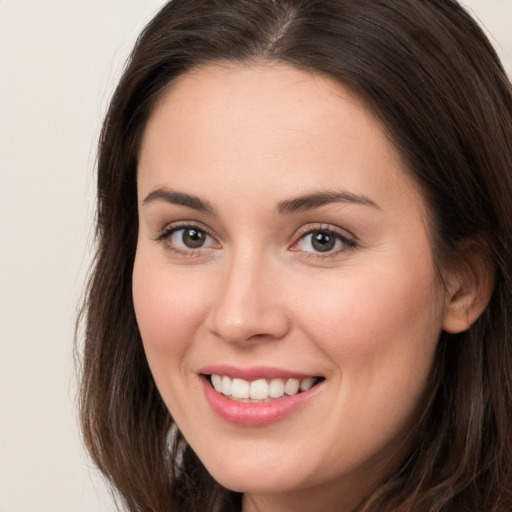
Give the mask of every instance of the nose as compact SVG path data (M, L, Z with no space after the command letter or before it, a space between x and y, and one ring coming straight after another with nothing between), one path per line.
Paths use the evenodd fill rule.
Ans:
M283 295L279 284L282 279L279 270L264 262L262 257L258 259L246 254L231 260L225 273L208 318L208 327L210 332L231 344L243 344L248 341L263 340L276 340L285 336L290 329L290 320L285 304L278 298Z

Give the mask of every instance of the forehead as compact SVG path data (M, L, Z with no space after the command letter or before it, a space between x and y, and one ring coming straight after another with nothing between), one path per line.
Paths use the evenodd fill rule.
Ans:
M253 200L260 189L266 197L278 196L285 186L288 195L300 194L305 189L341 187L365 194L402 191L393 200L412 199L417 204L420 197L404 168L397 150L390 142L377 119L349 89L324 76L283 65L229 66L211 65L196 69L182 76L169 87L156 106L146 127L140 151L138 185L144 191L168 181L175 188L186 191L192 187L213 191L220 195L236 186L236 196Z

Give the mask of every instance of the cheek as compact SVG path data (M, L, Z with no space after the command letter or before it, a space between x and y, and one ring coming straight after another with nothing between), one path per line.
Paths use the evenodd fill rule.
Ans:
M202 317L205 291L204 286L197 286L193 275L183 276L179 273L172 274L165 264L153 264L142 254L137 254L133 274L133 295L134 305L137 321L149 363L153 370L157 370L158 362L163 357L167 363L172 362L180 362L180 358L191 342Z
M303 318L310 337L314 338L321 349L336 365L342 376L344 392L359 396L366 401L385 392L396 394L406 389L414 395L420 393L428 376L442 323L442 309L436 297L438 287L435 273L428 266L425 271L411 272L397 268L394 273L389 266L387 270L367 268L364 275L351 275L325 291L319 296L311 293L308 298L309 305L301 307L306 313Z
M196 388L198 383L189 381L191 363L190 356L204 313L205 296L208 291L196 281L197 278L184 272L172 272L169 266L164 263L156 263L142 251L136 255L133 274L133 297L136 316L146 356L152 375L166 405L178 425L196 422L200 423L201 419L189 402L187 393L180 392L186 382Z
M402 440L418 410L431 368L441 326L440 320L441 310L435 298L436 282L434 274L426 273L419 279L415 274L376 272L368 272L363 276L346 278L319 298L313 294L308 296L309 307L303 307L303 326L307 325L309 339L316 339L316 344L333 364L331 382L336 384L330 413L324 422L324 427L336 440L331 444L333 468L341 465L339 453L346 453L345 463L356 462ZM346 452L345 439L351 439L351 445L359 450Z

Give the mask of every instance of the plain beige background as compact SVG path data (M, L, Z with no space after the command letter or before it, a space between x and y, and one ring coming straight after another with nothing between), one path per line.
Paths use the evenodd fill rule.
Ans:
M85 455L79 441L74 408L75 386L72 349L74 322L80 292L91 255L94 184L95 146L103 114L123 64L140 29L164 2L159 0L0 0L0 512L114 512L113 502ZM465 0L468 5L493 35L493 41L512 75L512 0Z

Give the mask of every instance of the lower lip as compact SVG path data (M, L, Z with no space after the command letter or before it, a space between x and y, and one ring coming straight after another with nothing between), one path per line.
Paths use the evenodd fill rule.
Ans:
M271 424L279 421L290 415L296 410L304 405L317 394L323 383L319 383L307 391L290 396L285 395L281 398L267 402L255 403L240 402L230 399L214 390L206 378L202 377L204 391L208 402L213 410L224 420L230 423L247 427L259 427Z

